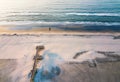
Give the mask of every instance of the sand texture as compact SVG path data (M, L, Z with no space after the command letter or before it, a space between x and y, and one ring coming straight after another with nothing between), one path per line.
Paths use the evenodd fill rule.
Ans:
M44 49L43 53L47 51L48 51L55 54L56 55L61 57L62 61L62 62L59 66L61 70L61 71L60 75L54 78L47 80L47 82L119 82L120 72L119 73L120 65L120 46L119 48L120 42L119 35L117 34L105 34L99 35L101 34L91 34L93 35L88 34L84 35L85 34L1 34L0 37L0 64L0 82L28 82L31 80L28 76L31 70L32 70L33 62L33 58L36 52L36 49L35 49L37 45L44 45L45 47L45 51ZM51 54L50 57L52 58ZM49 63L52 64L54 63Z

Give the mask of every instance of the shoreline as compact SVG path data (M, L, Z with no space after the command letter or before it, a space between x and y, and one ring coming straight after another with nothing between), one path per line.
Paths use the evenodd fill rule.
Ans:
M12 35L16 35L29 34L37 35L41 34L46 35L57 35L55 34L60 35L65 35L63 34L70 35L120 35L120 32L89 32L83 31L79 32L73 31L0 31L0 35L5 35L3 34Z
M93 35L100 35L98 34L107 35L112 35L110 34L114 35L115 34L120 35L120 32L110 31L87 31L81 30L75 31L69 30L65 30L57 28L52 28L48 27L44 28L40 28L27 30L11 30L12 26L0 26L0 35L3 34L73 34L86 35L90 35L88 34Z

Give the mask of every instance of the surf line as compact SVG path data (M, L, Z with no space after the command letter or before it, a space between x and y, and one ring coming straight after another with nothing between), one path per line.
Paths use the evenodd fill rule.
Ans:
M45 49L45 47L43 46L36 46L36 55L34 56L34 60L33 69L31 71L31 77L30 82L34 82L34 78L37 71L37 64L40 60L44 59L43 58L40 54L41 51Z

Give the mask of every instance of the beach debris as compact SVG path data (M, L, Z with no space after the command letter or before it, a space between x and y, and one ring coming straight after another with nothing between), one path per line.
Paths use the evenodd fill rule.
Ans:
M101 58L97 58L96 61L101 62L115 62L120 61L120 54L114 52L108 51L98 51L96 52L102 54L106 56L106 58L102 58L101 60Z
M95 60L90 60L88 65L90 66L88 67L97 67L97 64Z
M18 34L14 33L13 36L18 36Z
M110 54L114 54L116 52L114 52L109 51L111 52L107 51L109 52L102 51L95 51L98 53L106 55Z
M89 51L84 51L76 53L74 57L72 58L75 59L82 54L87 52Z
M113 39L120 39L120 35L118 36L113 36Z

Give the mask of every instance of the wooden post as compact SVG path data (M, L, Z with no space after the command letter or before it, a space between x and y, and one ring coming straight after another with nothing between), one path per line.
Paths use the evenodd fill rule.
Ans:
M31 77L30 82L34 82L34 77L37 70L36 66L37 68L37 65L38 59L42 60L42 56L39 55L40 51L44 50L44 46L37 46L36 49L36 54L34 58L34 63L33 68L31 72ZM39 57L41 58L38 58Z

